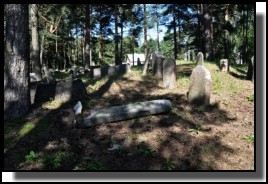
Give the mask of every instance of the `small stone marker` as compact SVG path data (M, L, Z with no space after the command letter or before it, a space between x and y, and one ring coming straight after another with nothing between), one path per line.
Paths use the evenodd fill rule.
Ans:
M227 72L228 70L228 59L221 59L220 62L220 71Z

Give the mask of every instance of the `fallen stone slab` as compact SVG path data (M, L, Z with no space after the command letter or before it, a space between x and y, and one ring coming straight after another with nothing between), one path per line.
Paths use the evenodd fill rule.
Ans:
M161 99L159 100L155 100L151 101L141 102L125 105L111 107L98 110L95 111L89 116L84 119L83 127L89 127L94 125L112 122L130 119L134 118L139 117L156 114L167 112L168 112L172 109L171 103L169 100Z

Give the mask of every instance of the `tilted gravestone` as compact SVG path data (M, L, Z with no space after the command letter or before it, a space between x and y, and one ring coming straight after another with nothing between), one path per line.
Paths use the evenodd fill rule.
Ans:
M190 78L189 90L187 93L187 98L190 103L193 103L201 105L209 105L210 99L210 93L212 82L210 71L202 65L200 64L195 67L192 72ZM202 53L200 54L198 53L199 56L196 57L200 59L197 63L201 63L201 60L203 55Z
M196 65L203 65L203 62L204 58L203 60L204 57L202 52L200 52L197 54L196 61Z
M122 65L109 66L105 66L100 68L95 68L91 70L89 76L91 77L89 78L97 79L102 78L106 76L112 76L121 75L129 72L130 70L130 65L126 64L122 64Z
M166 58L165 60L164 58L163 65L163 84L164 88L171 89L172 89L176 88L176 64L175 60L170 58Z
M227 72L228 70L228 59L221 59L220 62L220 71Z
M164 57L163 57L162 53L158 52L154 51L156 52L153 52L152 57L152 69L153 75L157 77L158 78L162 78L162 69Z

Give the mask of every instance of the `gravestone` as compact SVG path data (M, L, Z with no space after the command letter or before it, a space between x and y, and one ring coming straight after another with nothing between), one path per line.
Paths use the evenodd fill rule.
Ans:
M59 100L63 102L65 102L71 100L77 101L79 100L83 100L87 97L87 93L84 85L80 78L75 80L68 80L54 81L48 84L46 83L38 83L31 85L30 91L31 95L31 102L34 103L43 103L52 100Z
M162 53L160 52L155 51L154 53L153 51L152 58L152 69L153 75L157 77L158 78L162 78L162 70L164 57Z
M115 76L124 74L129 72L130 70L130 65L128 64L124 64L120 65L110 66L106 66L99 68L95 68L91 70L89 76L91 77L89 78L98 79L108 76Z
M190 103L193 103L201 105L209 105L210 99L210 93L212 82L210 71L202 65L201 65L201 61L203 54L198 53L197 58L199 58L200 59L196 62L199 62L200 64L197 65L193 70L190 77L189 91L187 93L187 98Z
M220 71L227 72L228 70L228 59L221 59L220 62Z
M165 60L164 58L163 65L163 84L164 88L171 89L172 89L176 88L176 64L175 60L170 58L166 58Z
M204 57L202 52L200 52L197 54L196 61L196 65L203 65L203 63Z

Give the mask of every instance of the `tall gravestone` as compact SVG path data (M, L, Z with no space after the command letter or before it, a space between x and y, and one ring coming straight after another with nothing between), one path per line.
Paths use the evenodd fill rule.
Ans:
M203 65L203 59L204 57L202 52L200 52L197 54L196 61L196 65Z
M212 82L211 75L209 70L203 66L203 55L200 51L197 56L197 65L193 70L190 77L189 91L187 93L187 98L190 103L193 103L201 105L209 105L210 99L210 93Z
M158 78L162 78L163 75L162 72L163 69L162 68L164 57L163 57L162 53L155 51L154 53L153 51L152 58L152 67L153 75L157 77Z
M176 64L175 60L170 58L166 58L165 60L164 58L163 65L163 84L164 88L171 89L172 89L176 88Z
M220 62L220 71L227 72L229 67L228 66L228 59L221 59Z

